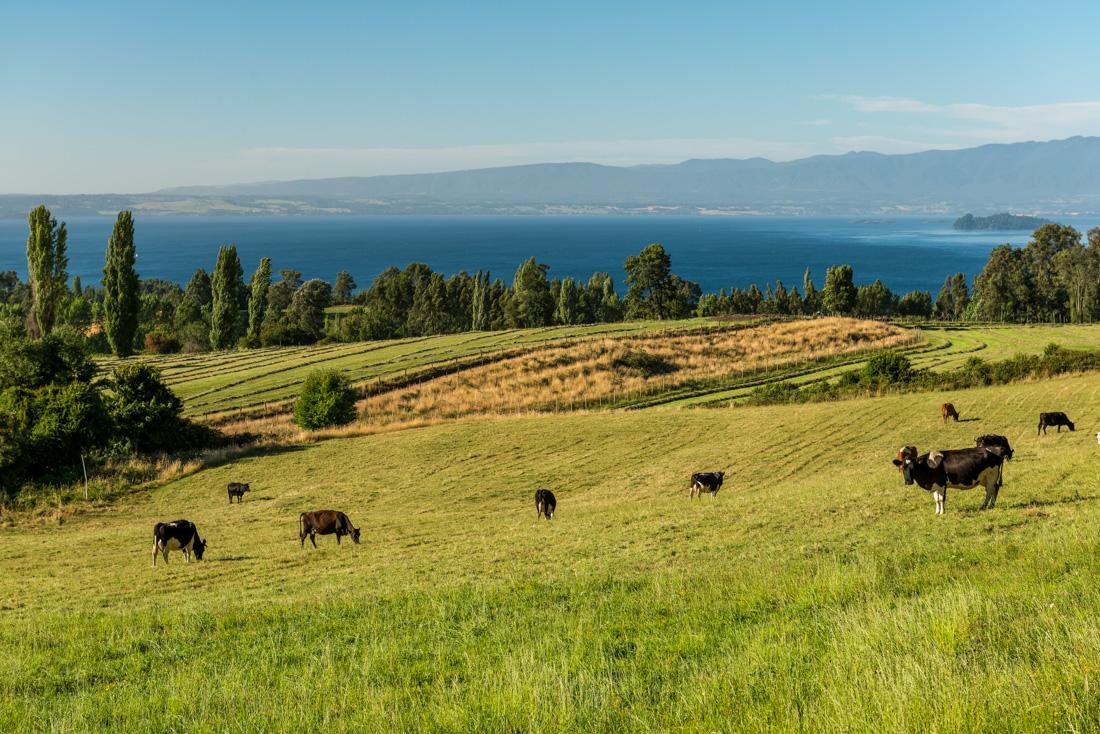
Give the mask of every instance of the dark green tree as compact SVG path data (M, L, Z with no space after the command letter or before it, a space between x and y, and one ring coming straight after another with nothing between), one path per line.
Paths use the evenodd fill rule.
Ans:
M807 267L804 274L803 285L803 305L804 311L808 314L816 313L820 308L820 294L817 290L813 281L810 268Z
M210 342L212 350L227 349L235 345L241 331L242 319L242 305L240 301L240 295L243 290L243 271L235 246L227 245L220 248L211 283L212 298L210 324Z
M341 271L337 274L332 291L332 303L341 305L350 303L357 286L351 275L346 271Z
M825 284L821 296L823 308L830 313L843 315L852 313L856 305L857 292L853 282L853 268L849 265L831 267L827 270Z
M555 304L550 289L550 284L547 278L548 266L536 262L535 258L530 258L517 269L513 282L511 297L508 304L508 321L511 328L525 328L546 326L552 323Z
M102 283L104 287L103 308L103 327L112 352L120 358L132 355L142 301L139 291L139 277L134 268L136 260L133 219L130 211L123 211L118 214L113 231L108 241Z
M861 286L857 289L856 310L859 315L870 317L891 315L894 310L894 297L891 291L877 278L873 283Z
M267 309L268 294L271 283L271 259L263 256L250 281L251 295L248 306L248 337L254 341L259 339L264 316Z
M933 308L931 294L926 291L912 291L903 295L898 304L898 313L903 316L926 318L931 317Z
M982 271L976 278L970 312L972 318L985 321L1025 321L1032 311L1033 291L1023 250L1005 244L994 249Z
M291 303L285 314L288 324L307 335L314 340L319 339L323 334L325 323L325 309L329 306L331 299L331 285L319 279L311 279L305 283L295 293Z
M280 315L289 307L295 292L302 286L301 272L289 269L280 270L281 279L270 286L268 294L268 306L276 315Z
M625 261L626 282L629 286L625 301L627 318L669 319L672 302L676 296L671 270L671 259L661 244L653 243L644 248L639 254L630 256Z
M1065 318L1068 314L1066 293L1057 276L1056 257L1064 251L1081 245L1081 234L1073 227L1051 223L1042 226L1035 230L1023 252L1032 288L1030 315L1037 320L1054 321Z
M51 332L56 320L58 307L63 293L67 291L67 230L64 223L59 224L44 205L40 205L31 211L28 218L29 230L27 245L28 277L31 293L31 305L28 328L32 336L39 337L47 335Z
M206 308L210 306L212 302L212 294L211 281L207 272L204 269L200 268L195 271L186 288L185 293L185 297L191 300L201 308Z

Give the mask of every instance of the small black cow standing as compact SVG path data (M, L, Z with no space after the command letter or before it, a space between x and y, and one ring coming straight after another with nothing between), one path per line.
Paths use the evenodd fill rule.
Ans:
M320 510L300 513L300 541L303 548L305 537L309 537L315 548L317 547L315 538L317 534L324 535L335 534L338 546L342 537L346 535L351 537L354 543L359 544L360 540L360 529L353 527L347 515L343 512L332 510Z
M227 487L229 502L231 505L236 497L239 503L243 502L243 493L250 491L250 485L246 483L230 482Z
M535 491L535 503L537 514L537 519L544 517L548 520L552 520L556 509L556 498L554 494L550 489L540 488Z
M691 499L707 490L714 497L722 487L724 480L724 472L700 472L692 474L690 483L689 496Z
M168 561L168 550L181 550L185 558L185 562L189 562L192 551L197 560L202 560L207 543L200 539L195 525L191 521L182 519L166 523L161 522L156 524L153 531L154 543L152 554L152 564L155 568L158 553L162 554L166 565Z
M1064 412L1043 412L1040 416L1037 434L1041 433L1045 435L1047 427L1057 426L1057 432L1059 432L1062 426L1068 427L1071 432L1076 430L1073 422L1069 420Z

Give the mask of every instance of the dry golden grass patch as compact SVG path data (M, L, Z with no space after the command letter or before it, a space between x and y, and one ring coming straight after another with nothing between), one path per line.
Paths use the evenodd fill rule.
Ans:
M443 419L480 414L501 414L600 407L634 396L646 395L696 383L717 382L740 374L873 349L893 347L913 343L913 333L886 323L843 318L823 318L711 333L599 339L562 347L550 347L409 387L370 397L359 404L365 422L373 424Z

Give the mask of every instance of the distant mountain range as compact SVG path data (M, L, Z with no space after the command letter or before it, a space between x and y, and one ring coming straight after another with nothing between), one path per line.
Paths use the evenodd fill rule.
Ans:
M21 216L36 203L45 202L63 216L115 212L122 207L158 214L528 213L606 213L813 214L956 213L962 211L1019 209L1050 214L1100 213L1100 137L1075 137L1064 140L987 145L963 150L934 150L898 156L862 151L776 163L762 158L691 160L679 164L620 167L581 163L538 164L429 174L354 177L171 188L147 194L66 196L0 196L0 216Z

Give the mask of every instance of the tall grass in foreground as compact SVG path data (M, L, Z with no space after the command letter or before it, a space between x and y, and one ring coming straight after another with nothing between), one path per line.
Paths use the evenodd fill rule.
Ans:
M1084 732L1100 730L1100 475L1095 438L1082 427L1100 424L1100 373L1025 384L817 404L702 411L662 410L468 421L277 450L204 470L59 526L0 530L0 731L745 731ZM1016 448L996 510L978 513L979 494L951 490L947 515L935 517L928 494L905 485L890 462L901 444L954 449L985 432L1004 433ZM193 518L211 545L203 563L148 566L152 523L179 517ZM323 506L342 508L363 531L363 544L300 549L296 513ZM1052 405L1074 406L1079 432L1035 436L1034 415ZM698 469L727 469L727 483L718 497L687 501L687 474ZM560 501L554 522L535 522L531 493L539 484L553 487ZM978 421L943 425L937 406L948 399ZM227 505L226 481L251 481L253 490L242 505Z

